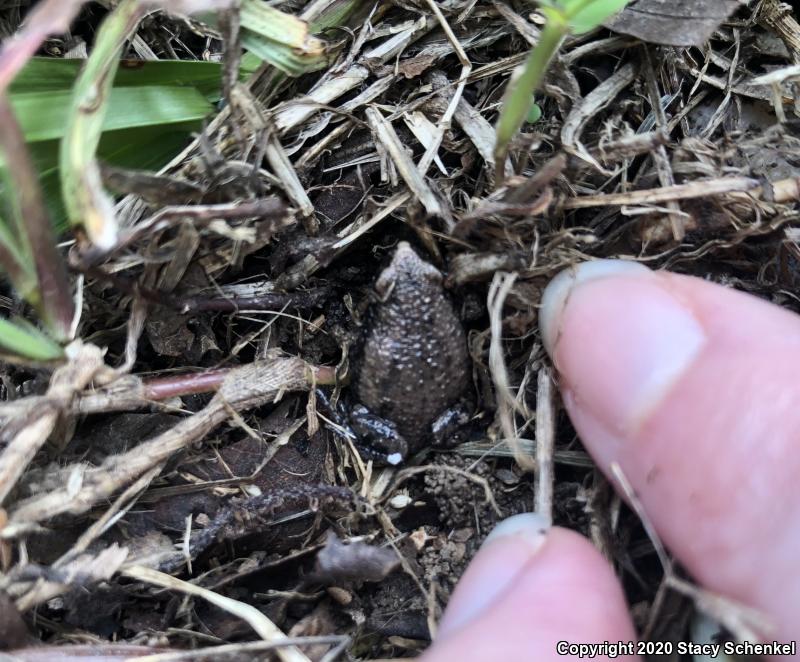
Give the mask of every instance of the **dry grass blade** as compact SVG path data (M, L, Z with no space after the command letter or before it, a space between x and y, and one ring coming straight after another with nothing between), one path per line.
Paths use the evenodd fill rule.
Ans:
M305 95L282 104L276 111L273 120L280 133L284 133L296 127L305 121L321 107L325 106L362 84L371 75L366 63L385 62L400 54L407 45L426 34L434 26L434 21L423 19L398 33L382 44L364 53L360 59L364 64L358 63L354 64L344 71L333 71L325 77Z
M760 186L759 182L755 179L743 177L728 177L716 179L698 181L686 184L614 194L600 194L569 199L564 202L564 209L577 209L609 205L620 205L651 204L676 200L683 200L742 192L755 192Z
M667 553L650 517L649 516L627 477L618 463L614 462L611 466L611 473L621 492L629 501L633 509L639 518L648 536L654 547L659 560L664 570L665 574L669 576L673 573L673 564L671 559Z
M386 201L380 211L367 221L359 226L353 231L348 231L342 239L332 246L332 250L340 250L355 242L358 238L366 234L381 222L388 218L393 213L410 201L411 194L403 192L395 195Z
M87 528L73 546L55 562L51 565L54 577L37 581L34 586L15 602L19 612L25 612L73 589L77 583L85 584L84 577L89 577L93 580L109 579L128 558L128 549L119 548L116 543L98 553L96 562L85 554L87 550L124 511L132 506L141 492L160 472L163 467L158 466L141 477L118 496L114 503L100 518ZM93 575L88 575L85 569L87 565L97 569ZM99 574L101 568L105 568L103 576ZM110 565L108 560L114 560L116 564ZM80 578L79 582L72 582L73 578Z
M419 163L419 170L424 176L437 153L445 132L449 129L451 120L462 97L469 76L472 70L472 65L467 55L443 14L434 0L425 0L439 23L458 58L462 67L455 91L444 113L437 124L437 131L433 140L430 145L426 147L426 151Z
M253 606L221 595L212 591L178 579L152 569L140 566L130 566L122 570L123 575L136 580L201 598L234 615L246 622L266 641L275 643L279 645L275 652L282 662L310 662L307 656L302 653L296 646L280 646L288 637L265 615Z
M649 97L657 128L662 131L666 131L666 117L663 106L649 48L645 48L645 55L644 72ZM664 145L657 145L651 155L662 187L675 186L674 174ZM673 239L680 242L686 234L686 224L683 220L688 217L682 212L678 201L669 201L666 205L668 212L668 219ZM732 82L730 74L728 82ZM736 69L735 64L731 69Z
M700 588L680 578L675 571L675 567L660 538L653 523L627 477L617 462L611 464L611 472L619 487L638 516L654 547L664 571L664 579L665 585L691 598L695 602L696 607L720 622L740 641L760 641L770 639L775 628L773 624L762 612L715 593Z
M553 379L550 369L543 366L538 372L537 381L536 432L536 466L537 470L536 481L535 511L552 522L554 482L554 455L555 433L555 397Z
M366 117L375 134L377 140L383 145L396 167L400 175L406 183L414 197L422 204L428 214L441 217L445 214L442 205L425 180L417 166L410 157L393 127L375 107L366 109Z
M124 453L107 458L100 467L88 468L80 464L63 470L64 485L45 494L32 497L17 504L11 513L9 522L14 525L42 521L63 513L79 514L87 511L96 504L109 498L118 490L167 459L174 453L203 437L231 416L232 412L241 411L278 399L283 392L309 389L313 379L311 367L300 359L290 358L258 362L231 371L212 400L204 409L179 423L159 436L144 442ZM76 474L78 487L74 483Z
M242 31L242 44L251 52L290 75L295 76L324 67L327 61L327 44L322 40L312 35L306 22L297 17L274 8L258 0L243 0L240 13Z
M314 207L303 185L285 151L279 142L272 136L267 139L265 155L275 174L281 182L287 194L300 212L306 217L312 216L314 212Z
M73 398L70 408L61 413L75 416L158 408L160 403L187 395L216 392L234 367L161 377L155 376L146 378L136 375L120 375L118 370L113 382L100 388L88 389ZM0 403L0 424L10 423L15 419L25 419L49 404L47 394ZM326 366L309 366L317 387L337 384L335 368ZM175 407L169 404L160 404L164 411L175 411Z
M800 24L787 8L786 4L777 0L765 0L758 5L756 20L770 29L775 31L779 37L785 44L787 48L793 55L796 61L800 60Z
M698 609L723 625L739 641L755 642L771 639L774 635L775 628L770 619L761 612L723 596L698 587L672 574L667 577L666 582L668 586L692 599Z
M742 3L738 0L695 0L691 3L675 2L665 2L661 0L639 0L610 21L608 26L617 32L635 36L647 42L677 46L699 46L708 41L713 33Z
M491 342L489 352L489 369L498 397L498 414L506 443L513 448L515 459L521 468L530 471L536 471L535 461L523 449L519 441L519 436L515 428L513 415L519 406L511 391L509 376L503 355L502 334L503 336L502 315L504 303L516 280L519 275L497 272L488 295L487 306L490 315L491 331Z
M8 444L0 455L0 505L6 499L30 463L49 437L59 418L65 411L69 411L72 401L81 390L104 370L103 353L99 348L76 341L68 350L69 362L54 373L46 395L32 420L17 421ZM4 433L10 432L5 428Z
M144 0L142 4L157 5L162 7L167 11L175 12L185 14L194 14L194 13L228 9L234 6L238 0Z
M68 592L78 586L88 591L92 584L109 581L120 569L129 557L128 547L120 547L116 542L92 554L76 550L67 557L60 559L58 564L53 566L47 579L40 578L29 592L17 601L16 605L20 612L25 612L36 604L40 604L49 599Z
M494 166L494 146L496 138L495 130L483 115L462 98L455 109L454 115L455 119L475 146L482 158L491 170ZM509 178L513 173L513 167L508 159L504 167L504 176Z
M100 263L131 245L152 235L179 224L190 224L197 229L209 226L216 221L256 218L261 218L264 231L270 231L270 235L294 223L294 217L283 201L276 197L271 197L238 202L209 205L193 205L167 206L163 207L151 217L144 219L132 228L121 232L117 241L113 246L101 250L97 247L91 247L82 253L76 265L83 270Z
M636 77L637 67L633 64L629 63L620 68L611 76L600 84L572 109L568 117L564 120L561 131L561 140L565 149L584 159L588 162L603 170L580 142L582 132L587 123L602 109L611 104L618 95L632 84Z

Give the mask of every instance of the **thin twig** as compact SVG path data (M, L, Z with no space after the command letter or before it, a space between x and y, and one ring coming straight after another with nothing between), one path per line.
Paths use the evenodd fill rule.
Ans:
M543 365L538 372L536 415L536 478L535 511L552 522L554 483L554 451L555 429L555 408L553 382L550 369Z
M563 209L579 209L599 206L614 205L652 204L670 201L720 195L736 192L754 192L761 186L758 180L746 177L725 177L721 178L696 181L686 184L613 194L599 194L568 199L563 204Z

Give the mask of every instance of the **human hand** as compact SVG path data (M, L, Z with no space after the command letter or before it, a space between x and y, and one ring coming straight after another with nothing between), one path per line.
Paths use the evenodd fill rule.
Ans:
M545 291L540 318L543 339L558 371L564 404L586 448L608 476L613 462L620 466L663 542L702 586L762 611L775 627L770 637L788 644L800 629L800 488L800 318L754 297L691 277L651 271L635 263L598 260L561 273ZM424 656L425 662L566 659L556 653L556 642L596 643L636 639L621 588L607 563L588 540L571 531L547 527L542 517L528 513L505 520L491 534L454 591L435 643Z

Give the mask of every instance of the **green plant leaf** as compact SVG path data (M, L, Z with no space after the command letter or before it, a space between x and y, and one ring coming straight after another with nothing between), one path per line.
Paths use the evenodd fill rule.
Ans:
M0 270L5 272L19 295L25 298L36 291L37 281L34 264L29 253L27 244L21 241L18 231L11 228L6 220L0 217Z
M47 362L59 360L63 357L62 347L44 333L25 320L18 318L11 320L0 318L0 352L6 353L23 360L39 362Z
M526 122L531 123L535 123L541 119L543 112L541 107L537 103L533 103L530 109L526 118Z
M157 86L194 88L213 102L220 98L222 68L219 62L169 60L145 61L122 59L114 81L114 88L127 87L146 87ZM74 84L86 60L37 57L31 59L10 86L12 100L15 94L48 91L70 91ZM244 79L257 69L259 62L249 59L243 59L240 69Z
M74 304L66 268L57 246L57 242L43 196L38 175L18 121L6 95L0 95L0 150L6 165L2 168L8 209L12 220L5 228L14 232L4 237L5 254L0 262L17 290L33 308L53 338L63 342L69 339L74 316ZM33 284L26 276L20 279L16 273L16 259L23 260L24 272L34 271ZM17 248L18 258L10 250L12 243Z
M312 34L319 34L330 28L338 27L347 24L349 20L354 14L364 3L360 0L331 0L316 18L311 20L309 29Z
M290 48L276 43L254 32L243 32L241 40L243 45L249 52L288 75L294 77L325 67L327 62L323 54L312 58L300 56Z
M255 55L289 75L296 76L322 68L327 64L326 43L311 34L307 23L297 17L275 9L258 0L243 0L240 12L240 18L242 29L242 45Z
M157 171L167 164L189 142L192 133L202 129L202 121L130 128L103 133L96 155L105 162L120 167L133 169ZM66 214L62 200L58 167L59 141L52 140L30 144L39 175L44 194L45 202L58 233L65 231L68 226Z
M628 4L630 0L563 0L562 5L566 19L572 34L581 34L589 31L601 25L605 21L620 11Z
M102 125L103 132L97 152L99 158L114 165L136 169L160 170L186 144L192 133L201 130L203 120L215 110L213 104L221 98L221 64L214 62L121 60L109 101L109 112ZM22 120L23 130L39 174L47 207L58 233L64 231L67 226L59 179L59 139L63 137L72 88L84 64L85 60L38 57L30 60L11 85L10 101ZM250 76L261 64L261 60L251 54L246 54L239 68L243 78ZM0 194L6 196L8 186Z
M145 87L126 87L116 88L111 91L108 103L108 109L99 126L100 132L151 126L162 126L202 120L213 111L213 107L199 91L190 87L149 86ZM24 136L28 142L38 142L63 138L66 132L65 110L71 99L71 92L28 92L14 95L11 101L22 126Z
M561 42L567 33L567 25L556 17L554 21L549 18L541 33L539 41L531 51L524 65L514 73L506 88L499 117L496 124L495 165L495 177L498 184L502 181L509 144L526 119L534 102L534 93L540 85L547 69ZM548 13L557 11L548 9Z

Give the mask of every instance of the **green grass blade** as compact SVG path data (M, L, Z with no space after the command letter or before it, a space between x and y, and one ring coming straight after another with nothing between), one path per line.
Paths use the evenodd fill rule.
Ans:
M255 32L276 43L292 48L307 49L311 46L322 48L324 44L309 34L308 24L300 18L273 8L260 0L243 0L240 13L240 20L243 28ZM312 42L319 41L318 45Z
M63 349L48 336L32 325L24 320L18 319L12 321L0 318L0 352L28 361L43 362L55 361L63 358Z
M96 161L96 154L108 109L111 90L123 45L133 34L145 12L138 0L123 0L105 19L99 28L93 50L76 82L60 154L60 170L63 199L69 221L75 225L82 225L91 241L101 248L110 248L117 240L118 228L111 200L103 190Z
M220 63L199 61L159 60L152 61L130 60L122 59L113 84L115 89L122 87L149 87L154 86L194 88L213 102L220 98L222 68ZM38 57L32 59L19 74L10 87L12 99L15 94L51 91L71 91L86 60ZM249 76L257 69L259 62L251 60L242 63L241 72L243 78Z
M256 33L243 31L241 39L242 45L252 54L290 76L296 77L309 72L323 68L328 64L323 51L316 56L298 54L292 49L272 41Z
M108 111L102 125L103 133L96 153L99 158L114 165L137 169L160 169L185 145L192 133L201 130L203 120L214 111L214 103L221 98L221 65L215 62L147 61L122 60L110 95ZM46 204L58 233L67 229L67 217L62 198L59 171L59 141L64 135L73 86L84 64L83 60L39 57L31 60L12 83L11 103L19 117L41 181ZM256 56L243 58L241 69L242 78L251 75L262 63Z
M13 232L5 219L0 218L0 271L5 272L17 293L22 297L27 299L31 295L35 294L37 283L35 268L26 246L22 246L17 232Z
M4 172L7 176L6 184L7 196L17 234L13 239L20 255L26 259L25 270L33 269L35 276L35 284L32 288L29 283L13 283L18 290L33 307L53 337L63 342L69 338L74 314L74 307L65 265L57 248L55 235L43 198L38 176L19 124L12 108L4 94L0 98L0 146L6 165ZM13 268L8 272L14 281Z
M310 21L310 33L317 35L329 29L345 25L353 15L364 3L360 0L334 0L327 5L317 17Z
M565 16L570 28L570 32L574 34L581 34L589 31L599 26L605 21L620 11L628 4L630 0L564 0L563 4Z
M109 164L125 168L157 171L167 164L190 141L192 133L202 130L202 121L194 121L164 126L157 125L111 131L103 134L98 149L98 158ZM44 193L44 198L57 232L61 233L68 228L66 211L62 201L60 179L58 168L59 156L59 141L52 140L30 144Z
M548 10L548 19L537 44L531 51L522 69L516 77L513 76L506 88L500 113L496 126L495 163L495 177L498 184L502 182L505 162L511 140L519 130L526 119L534 102L534 93L541 84L547 69L561 42L567 33L567 27L563 20L553 19Z
M289 75L295 76L322 68L327 63L326 43L312 35L306 22L292 15L277 10L258 0L243 0L240 13L242 32L242 45L255 55Z
M188 87L151 86L147 87L122 87L111 90L107 105L107 110L98 125L99 133L123 129L152 126L165 126L203 120L213 111L213 106L198 90ZM34 92L18 93L12 97L12 104L21 122L24 135L28 142L38 142L59 139L66 135L65 116L64 108L70 103L71 93L63 92ZM96 135L97 142L101 136Z

